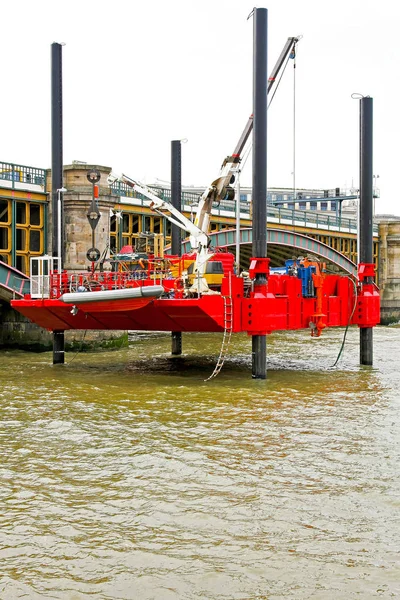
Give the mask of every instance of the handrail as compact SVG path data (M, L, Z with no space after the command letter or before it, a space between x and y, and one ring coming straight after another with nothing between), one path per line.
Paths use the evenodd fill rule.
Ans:
M46 171L45 169L5 162L0 161L0 186L2 181L8 183L7 187L11 187L13 189L17 188L21 189L21 184L40 186L44 191L46 188Z
M274 223L305 226L314 225L319 229L336 230L345 230L352 233L357 233L357 219L334 214L323 211L282 208L278 206L267 205L267 221ZM117 182L111 186L113 192L122 197L136 198L139 202L139 206L147 206L148 202L145 197L132 191L129 187L122 183ZM212 209L212 214L216 216L235 216L235 201L223 201ZM193 192L182 191L182 205L184 208L184 212L192 212L192 208L197 204L200 195ZM152 192L160 196L163 200L170 201L171 195L171 190L167 188L155 187L151 187ZM242 218L251 220L251 202L240 202L240 211ZM373 224L373 234L378 235L378 224Z
M337 229L345 229L352 232L357 232L357 219L334 214L328 214L323 211L290 209L268 204L267 209L267 219L273 222L294 224L305 223L315 224L318 228ZM7 181L14 190L17 184L37 185L46 189L46 170L40 168L0 161L0 181ZM111 187L112 192L120 197L135 198L140 202L139 206L144 206L147 199L130 188L125 183L115 182ZM195 207L201 197L201 193L182 190L182 205L191 209ZM222 211L230 213L234 216L236 210L234 201L223 201L212 210L214 215L221 216ZM167 201L171 201L171 189L157 186L149 186L152 192ZM251 202L240 202L240 212L243 218L251 219ZM373 233L378 235L378 225L373 223Z

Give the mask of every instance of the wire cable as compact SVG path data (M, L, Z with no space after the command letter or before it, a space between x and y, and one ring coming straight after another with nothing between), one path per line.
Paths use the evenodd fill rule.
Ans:
M336 360L332 366L332 368L336 366L343 352L347 334L353 316L357 305L357 288L354 279L347 277L352 283L354 287L354 291L355 295L354 300L354 305L347 324L344 334L341 346L337 357Z
M80 346L77 351L68 363L67 363L68 365L72 363L72 362L81 351L82 350L84 341L86 336L87 330L85 330L82 338L80 344Z
M291 55L293 59L293 199L295 202L296 196L296 51L294 46L293 51L293 56Z
M271 98L269 102L268 101L267 109L269 108L273 100L278 89L283 76L290 58L290 53L283 68L281 72L280 76L274 89L274 91Z

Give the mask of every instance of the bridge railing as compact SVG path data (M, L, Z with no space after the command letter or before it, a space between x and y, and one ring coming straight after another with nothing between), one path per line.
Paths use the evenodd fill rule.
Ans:
M305 226L309 225L328 230L347 230L352 233L356 233L357 229L357 220L340 216L317 211L306 210L302 211L275 207L267 207L267 217L269 221L278 223Z
M308 210L296 210L267 205L267 217L269 221L277 223L303 226L309 224L318 228L337 230L346 230L353 233L357 232L357 220L340 215ZM0 185L14 189L33 188L37 186L46 190L46 171L43 169L0 161ZM146 205L147 199L122 182L115 182L111 187L112 191L120 197L135 198L137 205ZM182 204L186 209L194 213L200 198L200 193L183 190L182 195ZM214 207L212 213L217 216L225 216L234 217L236 209L234 201L221 201L219 205ZM171 189L151 186L152 191L166 201L171 201ZM240 209L241 217L251 219L251 202L240 202ZM373 234L378 234L378 226L373 224Z
M272 223L291 225L316 227L327 230L342 230L352 233L357 233L357 219L346 217L339 215L320 211L304 210L296 210L267 205L267 220ZM111 186L114 193L123 197L136 199L135 205L148 206L148 200L143 196L135 192L125 184L118 182ZM234 218L236 209L234 201L221 201L219 205L214 207L212 211L213 215L222 217L226 216ZM182 205L186 211L194 213L200 198L199 194L194 192L182 191ZM171 201L171 190L167 188L162 188L151 186L151 191L164 200ZM240 202L240 209L241 218L248 219L252 219L251 203L247 202ZM373 233L378 235L378 224L373 224Z
M0 161L0 185L4 187L9 187L12 189L23 189L40 188L40 190L46 190L46 170L34 167L4 162Z

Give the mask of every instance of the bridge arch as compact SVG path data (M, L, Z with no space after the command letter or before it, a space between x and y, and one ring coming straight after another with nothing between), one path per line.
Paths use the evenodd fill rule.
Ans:
M281 266L287 258L292 258L294 253L298 256L311 254L319 257L324 261L332 264L349 274L355 276L357 273L357 265L343 254L338 252L329 246L310 237L296 232L271 228L267 228L268 257L271 255L271 266ZM236 241L236 230L232 229L212 233L210 236L211 240L211 246L227 248L234 252ZM252 254L251 246L252 242L252 228L242 228L240 231L241 263L245 259L247 264ZM183 244L184 251L190 251L190 246L188 241Z

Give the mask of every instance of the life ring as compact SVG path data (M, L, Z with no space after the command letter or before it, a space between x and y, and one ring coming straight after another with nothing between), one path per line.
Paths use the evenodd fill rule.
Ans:
M174 289L176 290L183 289L183 279L180 277L176 277L174 281Z

